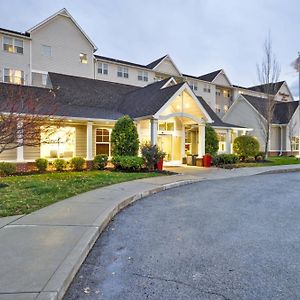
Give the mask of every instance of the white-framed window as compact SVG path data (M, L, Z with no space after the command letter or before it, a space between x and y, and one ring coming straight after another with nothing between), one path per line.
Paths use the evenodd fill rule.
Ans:
M98 74L108 75L108 64L106 63L98 62Z
M87 54L83 53L80 53L79 58L80 56L80 62L83 64L87 64L88 62Z
M224 105L224 112L226 113L228 111L229 107L228 105Z
M24 84L24 71L20 70L11 69L7 68L4 68L4 76L3 81L6 83L23 84Z
M219 152L224 152L226 149L226 133L218 133L217 136L218 134L219 146Z
M158 130L161 131L174 131L175 129L175 127L174 122L159 122L158 126Z
M216 112L219 113L221 112L221 109L219 104L216 104Z
M43 55L47 57L51 57L52 55L52 47L47 45L41 45L42 51L41 49L42 55Z
M190 80L189 85L193 91L197 91L198 90L198 86L197 82L193 81L191 81Z
M223 96L226 98L230 98L230 91L228 90L223 90Z
M297 135L296 137L292 137L291 145L292 149L292 151L299 151L299 138Z
M24 48L23 44L23 40L9 37L4 36L3 39L3 50L7 52L12 53L23 54Z
M148 72L146 71L139 70L138 73L138 79L139 81L143 81L148 82Z
M96 155L101 154L107 154L109 157L110 155L111 150L110 147L110 130L106 128L97 128L96 131Z
M127 67L119 66L118 65L117 74L118 77L129 78L128 68Z
M221 92L220 89L216 89L216 96L221 96Z
M209 84L205 84L203 90L205 92L210 93L211 92L211 88Z

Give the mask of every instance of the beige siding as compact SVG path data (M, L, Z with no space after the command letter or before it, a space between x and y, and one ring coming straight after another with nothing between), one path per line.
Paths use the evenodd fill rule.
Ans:
M27 160L33 161L40 157L40 146L34 147L24 146L24 159Z
M76 146L75 150L76 156L81 156L85 158L86 158L87 154L87 127L84 125L77 125L79 126L75 126L76 130Z
M182 138L178 136L174 136L174 140L173 145L174 148L173 153L173 159L176 160L181 160L181 148Z
M275 95L275 100L280 101L292 101L293 99L292 95L291 95L286 83L284 83L281 87L276 96Z
M0 154L0 161L5 161L16 160L17 156L17 150L15 149L11 149L13 150L8 150L1 153Z
M4 68L8 68L13 69L25 71L24 72L25 85L30 83L30 40L21 37L17 37L10 35L0 33L0 82L2 82L4 78ZM15 38L23 40L23 54L11 53L9 53L3 50L3 37L6 36L11 38Z
M157 72L165 73L166 74L176 76L180 76L180 75L173 64L169 59L164 59L154 70Z
M221 72L222 73L219 73L215 79L213 81L214 84L223 86L227 87L231 87L231 85L229 81L227 79L225 75Z
M281 131L279 127L273 127L271 128L270 145L270 151L279 151L281 147L280 143L281 141Z
M32 68L33 70L54 72L78 76L94 78L93 70L94 66L93 55L93 47L88 41L82 33L68 17L59 15L35 30L31 33L32 41ZM52 52L51 57L45 56L42 52L42 45L51 46ZM88 60L88 64L81 64L79 57L80 53L87 54Z

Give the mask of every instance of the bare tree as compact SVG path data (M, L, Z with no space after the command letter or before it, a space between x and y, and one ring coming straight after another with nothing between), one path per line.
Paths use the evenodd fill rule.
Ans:
M280 71L280 67L275 56L273 52L272 45L271 37L270 33L269 33L264 43L264 51L263 58L261 64L257 64L257 72L259 81L261 85L261 90L266 96L266 104L264 108L265 111L264 118L260 123L260 126L262 130L264 141L264 155L266 159L268 156L269 146L271 131L271 127L275 108L276 102L274 99L277 89L277 82L279 77Z
M23 146L38 146L41 142L41 127L42 125L47 137L47 133L51 134L52 128L50 120L55 113L57 108L56 103L55 94L53 90L39 88L20 86L9 84L0 84L0 153Z

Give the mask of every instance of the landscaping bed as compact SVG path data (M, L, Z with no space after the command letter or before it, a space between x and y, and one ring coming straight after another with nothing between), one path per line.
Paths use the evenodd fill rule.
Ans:
M165 174L161 172L130 172L104 171L95 170L93 171L69 172L49 172L42 174L36 174L20 176L12 176L0 178L0 184L3 188L0 188L0 217L23 214L27 214L56 202L81 193L97 188L109 185L137 179L160 176Z

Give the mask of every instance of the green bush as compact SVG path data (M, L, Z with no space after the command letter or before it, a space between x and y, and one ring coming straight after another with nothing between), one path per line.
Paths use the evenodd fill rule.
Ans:
M138 171L142 169L144 165L144 160L142 157L134 156L115 156L112 158L112 162L118 170L119 169L126 171Z
M148 142L146 143L144 143L141 147L141 153L147 168L149 169L147 170L154 170L156 164L165 157L166 154L162 151L159 149L157 145L152 145Z
M95 169L102 170L106 167L108 159L108 155L104 154L99 154L94 157L94 167Z
M119 155L124 156L135 156L138 154L139 142L138 136L137 129L132 119L128 116L124 116L119 119L116 123L112 131L111 136L112 152L113 156Z
M58 171L62 171L66 168L67 164L67 162L63 159L56 159L53 161L53 165L57 172Z
M236 164L239 160L238 156L234 154L222 154L215 156L213 159L213 163L216 167L217 166L232 164Z
M72 170L78 171L82 171L84 168L85 163L85 159L83 157L79 157L79 156L77 157L73 157L70 161L70 166Z
M255 156L259 151L259 143L255 137L247 135L243 135L238 137L234 140L233 147L234 152L243 160L247 159L250 157L255 157Z
M4 162L0 162L0 175L2 176L6 176L11 175L15 173L16 173L16 165L12 163Z
M216 155L219 148L219 144L218 137L215 130L211 125L207 124L206 123L205 132L205 153L211 154L212 156Z
M48 164L48 160L44 158L39 158L35 160L36 168L37 168L39 172L45 172L47 170Z
M260 162L260 161L264 161L265 157L265 153L263 152L258 152L255 156L255 161Z

